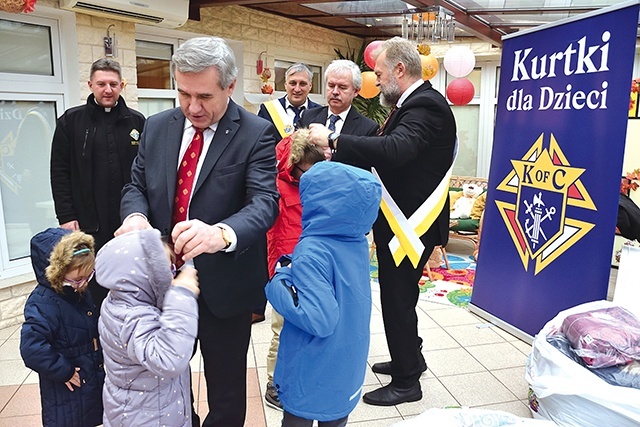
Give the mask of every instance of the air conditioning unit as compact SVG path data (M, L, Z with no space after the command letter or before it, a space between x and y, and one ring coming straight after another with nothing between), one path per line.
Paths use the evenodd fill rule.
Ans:
M84 1L74 0L60 0L60 7L71 11L99 16L124 20L170 28L175 28L184 25L188 18L189 4L189 0L88 0Z

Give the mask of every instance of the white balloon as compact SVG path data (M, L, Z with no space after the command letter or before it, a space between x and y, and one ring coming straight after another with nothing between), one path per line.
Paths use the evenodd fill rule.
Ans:
M475 57L471 49L466 46L458 45L450 48L445 54L443 62L445 69L449 74L457 78L465 77L473 71L476 62Z

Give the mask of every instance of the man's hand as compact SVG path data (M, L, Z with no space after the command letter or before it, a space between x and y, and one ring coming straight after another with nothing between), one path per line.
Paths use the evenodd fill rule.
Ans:
M207 224L199 220L195 219L180 222L175 225L171 234L172 239L174 243L174 250L176 254L182 254L182 259L186 261L195 257L203 253L215 253L222 250L227 246L222 236L221 229L217 226Z
M114 232L114 236L118 236L126 233L131 231L138 230L150 229L152 228L147 219L143 215L139 214L132 214L126 218L122 225Z
M197 271L193 268L185 266L181 269L180 273L172 282L172 286L179 286L184 287L192 291L198 296L200 292Z
M69 230L74 231L80 230L78 221L77 220L73 220L62 224L60 224L60 228Z
M327 137L331 132L327 127L321 124L315 123L309 124L310 134L310 142L315 145L322 147L328 147L328 141Z
M81 369L79 367L75 367L75 371L73 375L70 380L66 381L65 384L69 390L73 392L74 391L73 386L77 387L77 388L81 387L80 377L78 373Z

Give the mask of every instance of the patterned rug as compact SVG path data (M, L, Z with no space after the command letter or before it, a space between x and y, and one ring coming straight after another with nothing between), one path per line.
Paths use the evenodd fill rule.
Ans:
M423 272L423 276L419 282L420 295L419 299L452 306L466 307L470 301L473 283L475 276L475 260L470 256L447 253L450 269L446 269L443 263L440 268L432 268L433 282L428 279L426 268ZM378 276L378 266L375 252L372 257L370 269L371 273L371 280L377 284Z
M443 264L438 268L432 269L433 283L428 278L426 268L423 272L423 276L419 283L420 291L419 299L442 304L462 307L466 307L470 301L471 297L473 283L475 276L475 260L469 256L447 253L450 269L447 270Z

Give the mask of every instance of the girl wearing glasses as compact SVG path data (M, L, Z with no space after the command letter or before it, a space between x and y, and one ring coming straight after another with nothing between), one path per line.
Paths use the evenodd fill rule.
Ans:
M87 286L94 274L94 238L80 231L72 231L59 228L50 228L35 235L31 240L31 260L38 284L28 299L24 311L25 321L22 327L20 349L25 365L39 374L43 426L94 426L102 424L102 389L105 377L102 354L98 338L98 314Z

